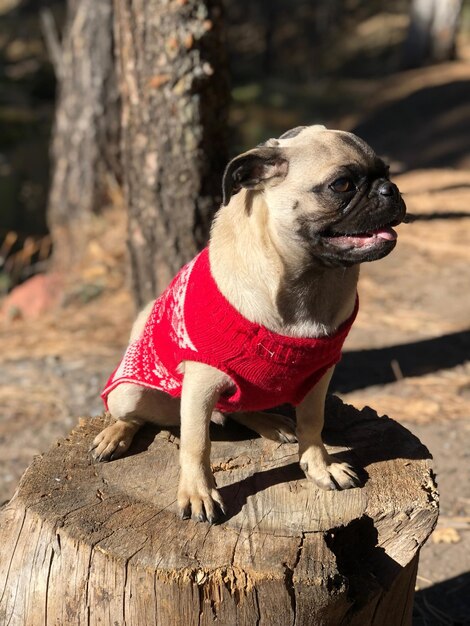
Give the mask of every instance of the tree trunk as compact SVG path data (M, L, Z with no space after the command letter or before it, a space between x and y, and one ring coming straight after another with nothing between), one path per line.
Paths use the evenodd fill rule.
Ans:
M410 24L407 38L404 45L404 66L408 68L420 67L428 63L436 63L454 59L456 55L456 39L462 6L462 0L413 0L411 5Z
M226 160L226 126L228 95L226 60L222 34L221 1L214 0L115 0L117 53L119 57L119 77L122 99L122 156L125 193L129 214L129 245L136 303L141 306L160 292L182 265L206 244L211 219L221 200L221 179Z
M228 625L295 626L410 626L418 554L433 528L438 515L437 494L427 450L407 429L367 408L360 412L329 397L325 438L330 452L365 467L369 476L363 488L325 493L306 480L298 465L297 446L259 439L237 425L212 431L212 468L228 509L227 520L218 526L180 520L175 507L178 473L178 438L164 430L156 436L149 426L139 433L128 457L106 464L91 464L87 451L95 435L110 421L102 417L86 420L45 455L36 459L25 474L11 503L0 512L0 622L14 626L51 626L56 624L190 626Z
M91 215L103 206L110 184L120 177L119 152L119 98L115 75L112 0L68 0L66 22L61 49L54 59L58 82L58 97L52 149L53 172L48 205L48 220L54 244L55 263L65 269L81 258L86 242Z

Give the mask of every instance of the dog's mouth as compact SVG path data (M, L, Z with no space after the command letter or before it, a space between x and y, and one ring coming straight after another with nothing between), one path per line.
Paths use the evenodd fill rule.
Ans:
M397 234L393 227L398 225L400 221L395 221L390 224L371 228L361 232L338 232L327 230L322 233L322 238L332 245L348 248L360 248L379 245L389 245L396 242L397 238Z

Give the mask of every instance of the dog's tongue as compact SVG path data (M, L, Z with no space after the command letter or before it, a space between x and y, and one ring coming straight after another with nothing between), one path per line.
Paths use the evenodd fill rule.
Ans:
M379 238L392 241L396 239L397 239L397 233L390 227L384 227L372 232L371 233Z

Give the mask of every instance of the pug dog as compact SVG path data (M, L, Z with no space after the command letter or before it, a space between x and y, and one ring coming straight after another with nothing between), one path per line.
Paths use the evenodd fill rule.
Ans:
M127 352L102 392L105 405L116 420L95 438L90 452L97 461L115 460L127 451L137 430L146 421L164 426L181 425L180 472L177 501L181 517L215 523L226 510L210 468L209 422L228 416L266 437L279 441L298 442L300 465L308 479L324 490L347 489L360 485L355 469L329 455L322 441L325 399L331 376L358 309L357 287L360 264L384 258L396 246L397 234L393 228L404 220L406 209L397 186L390 181L388 167L363 140L352 134L318 125L295 128L232 159L223 176L223 205L215 216L208 247L180 271L166 291L140 313L133 327ZM279 414L259 412L287 402L295 406L296 423Z

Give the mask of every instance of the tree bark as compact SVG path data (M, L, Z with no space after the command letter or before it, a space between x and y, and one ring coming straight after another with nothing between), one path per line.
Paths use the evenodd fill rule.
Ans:
M67 269L80 259L88 239L88 230L93 213L98 212L104 204L110 185L120 178L119 149L119 98L115 73L112 0L68 0L66 21L60 55L56 53L54 59L58 82L58 95L52 147L52 161L53 171L48 204L48 220L54 244L54 257L57 265Z
M411 5L410 22L407 38L404 45L404 67L409 68L420 67L429 63L437 63L454 59L456 55L456 40L462 7L462 0L413 0Z
M225 50L223 45L221 1L215 0L115 0L117 53L119 57L119 77L122 99L122 156L125 193L129 215L129 246L136 304L141 306L161 292L179 268L204 246L207 240L211 219L221 200L221 179L226 160L226 134L228 91Z
M222 32L221 1L211 0L115 0L121 90L123 106L122 121L122 146L125 192L129 214L129 243L136 304L141 306L160 292L183 264L206 244L212 216L220 203L222 174L226 161L226 131L228 96L226 63Z
M259 439L237 426L212 431L212 468L228 510L227 520L216 527L178 519L175 502L178 476L178 437L166 431L141 430L128 457L106 464L92 465L87 453L93 437L110 421L104 417L85 420L65 439L58 442L46 455L37 458L24 476L13 500L0 513L0 622L14 626L51 626L57 624L191 626L227 625L304 626L410 626L419 551L433 529L438 515L437 493L427 449L405 428L367 408L360 412L329 397L325 436L330 452L366 468L369 477L362 488L328 493L307 482L298 465L297 446Z

